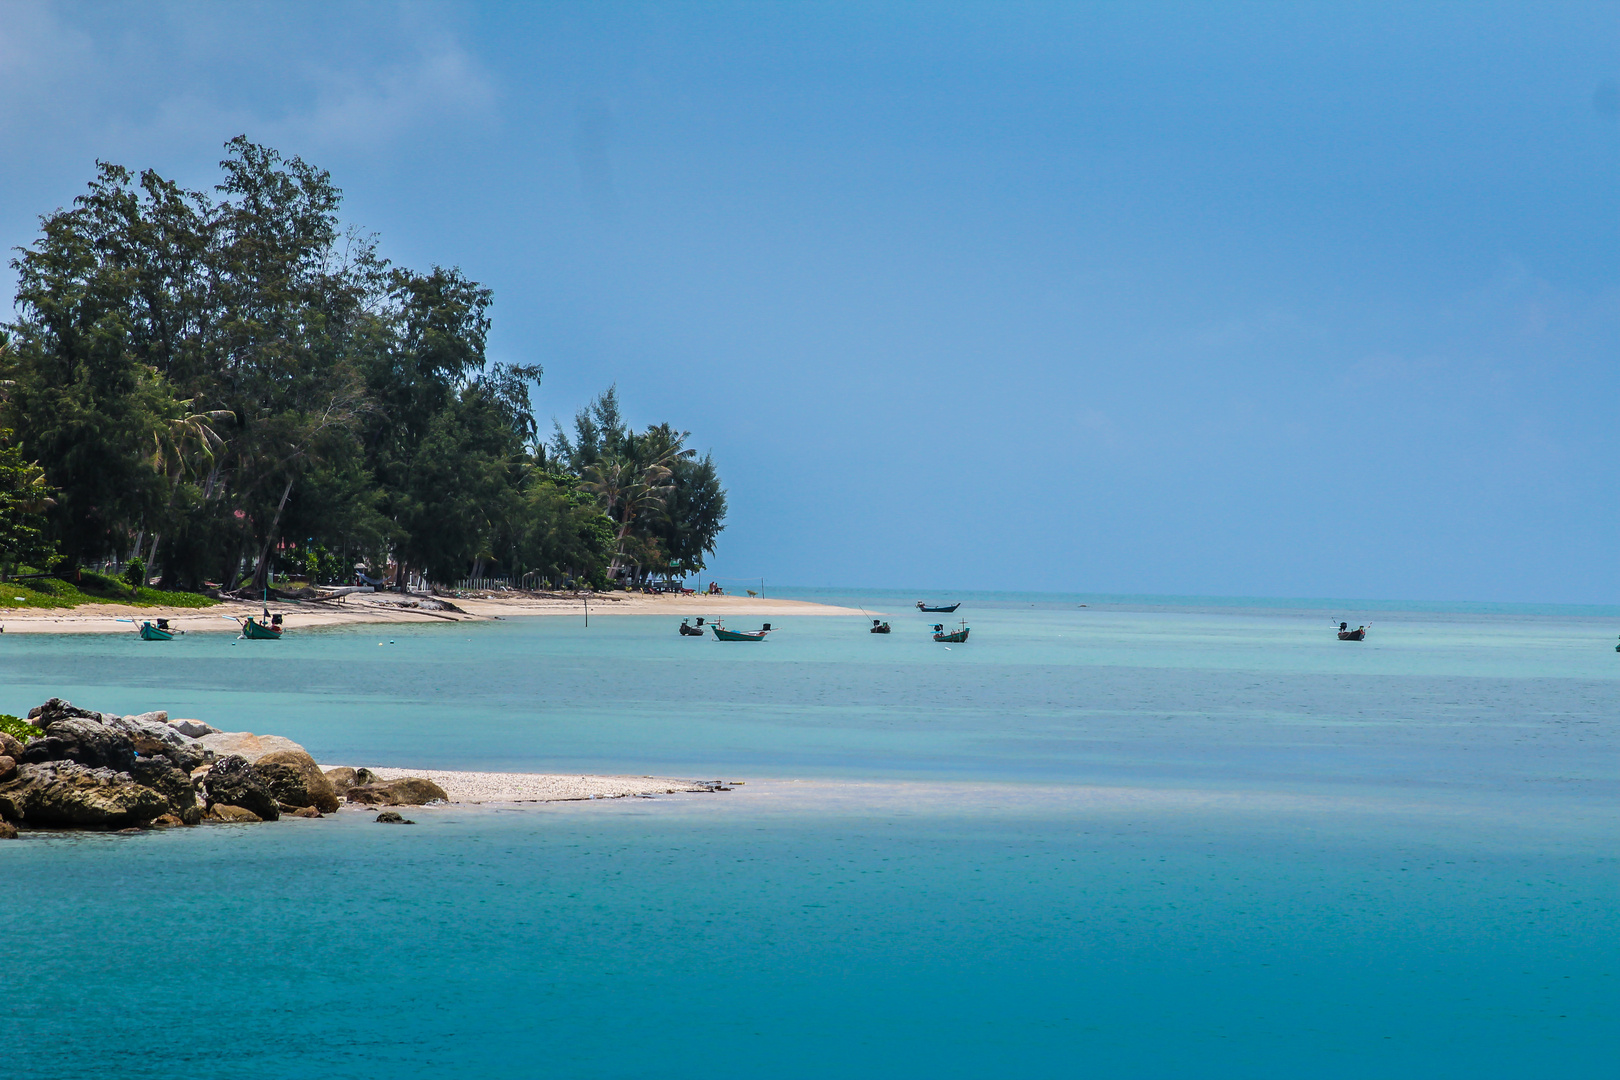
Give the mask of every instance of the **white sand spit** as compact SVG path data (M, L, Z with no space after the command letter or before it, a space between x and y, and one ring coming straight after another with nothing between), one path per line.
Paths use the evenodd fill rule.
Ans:
M614 798L708 791L710 784L688 780L648 777L426 770L371 767L370 771L383 780L420 776L437 784L457 803L570 801L597 798ZM322 770L335 767L322 764Z

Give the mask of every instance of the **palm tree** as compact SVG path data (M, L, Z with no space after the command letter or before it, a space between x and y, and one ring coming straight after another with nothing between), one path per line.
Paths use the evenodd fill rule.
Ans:
M694 457L697 451L684 448L684 441L690 434L663 427L649 429L645 435L628 437L623 456L602 459L583 470L581 486L596 495L604 510L618 525L614 554L609 570L609 579L617 579L626 560L627 539L638 517L663 507L668 496L673 490L673 465L678 459Z
M178 402L182 415L160 421L153 431L153 450L149 460L153 469L165 477L169 488L166 510L172 510L180 485L188 473L195 475L214 464L216 452L225 447L225 440L214 428L215 424L234 419L234 414L228 410L207 410L193 413L194 398ZM162 532L155 529L150 551L143 562L148 569L154 568ZM134 558L140 558L142 544L138 536Z

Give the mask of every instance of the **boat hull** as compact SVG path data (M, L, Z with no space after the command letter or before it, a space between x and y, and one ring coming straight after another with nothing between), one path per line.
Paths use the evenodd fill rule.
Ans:
M1338 639L1342 641L1364 641L1366 633L1364 629L1360 629L1352 631L1342 631L1338 633Z
M935 607L931 607L919 605L919 610L925 613L952 613L960 607L960 602L949 606Z
M142 624L139 629L139 635L143 640L154 641L162 641L173 640L174 632L163 630L150 624Z
M282 636L282 631L277 628L264 625L251 618L246 618L243 622L243 638L259 640L279 640Z
M713 628L716 639L722 641L734 641L757 642L764 641L766 636L763 632L755 633L744 633L727 630L715 625Z
M945 643L964 643L968 640L969 628L965 628L954 632L946 633L935 633L933 637L936 642Z

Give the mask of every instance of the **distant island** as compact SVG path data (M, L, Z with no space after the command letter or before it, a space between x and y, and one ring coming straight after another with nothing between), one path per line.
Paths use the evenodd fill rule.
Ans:
M529 397L541 365L491 363L485 355L493 293L455 268L405 269L382 259L372 236L341 224L341 194L327 172L240 137L228 142L222 180L213 193L184 189L155 173L103 163L83 195L42 219L40 236L15 259L17 320L0 330L0 573L15 586L5 605L63 607L96 600L187 608L219 595L261 596L276 583L343 584L361 581L398 589L497 582L515 587L635 587L701 572L725 523L726 498L712 458L686 446L691 434L665 422L637 431L624 422L615 386L542 439Z

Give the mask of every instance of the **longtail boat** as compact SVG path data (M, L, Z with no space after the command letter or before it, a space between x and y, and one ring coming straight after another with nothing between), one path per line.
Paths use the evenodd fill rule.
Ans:
M710 624L718 641L746 641L755 642L764 641L767 635L772 629L769 623L764 624L760 631L752 633L731 631L726 629L717 620Z
M1349 629L1347 623L1341 622L1338 629L1338 640L1345 641L1365 641L1367 626L1362 625L1353 630Z
M968 639L970 629L963 621L958 630L946 632L942 624L935 624L933 637L934 641L944 643L965 643Z
M144 640L151 641L163 641L172 640L178 632L168 627L166 619L159 619L156 624L150 621L144 621L139 624L138 629L139 636Z
M919 601L915 604L919 610L926 613L952 613L960 607L960 602L947 606L926 606L923 601Z
M876 619L875 618L869 632L875 634L887 634L891 633L891 628L889 624Z
M283 627L276 621L262 623L251 617L246 617L239 620L242 626L242 637L247 639L268 640L281 640Z

